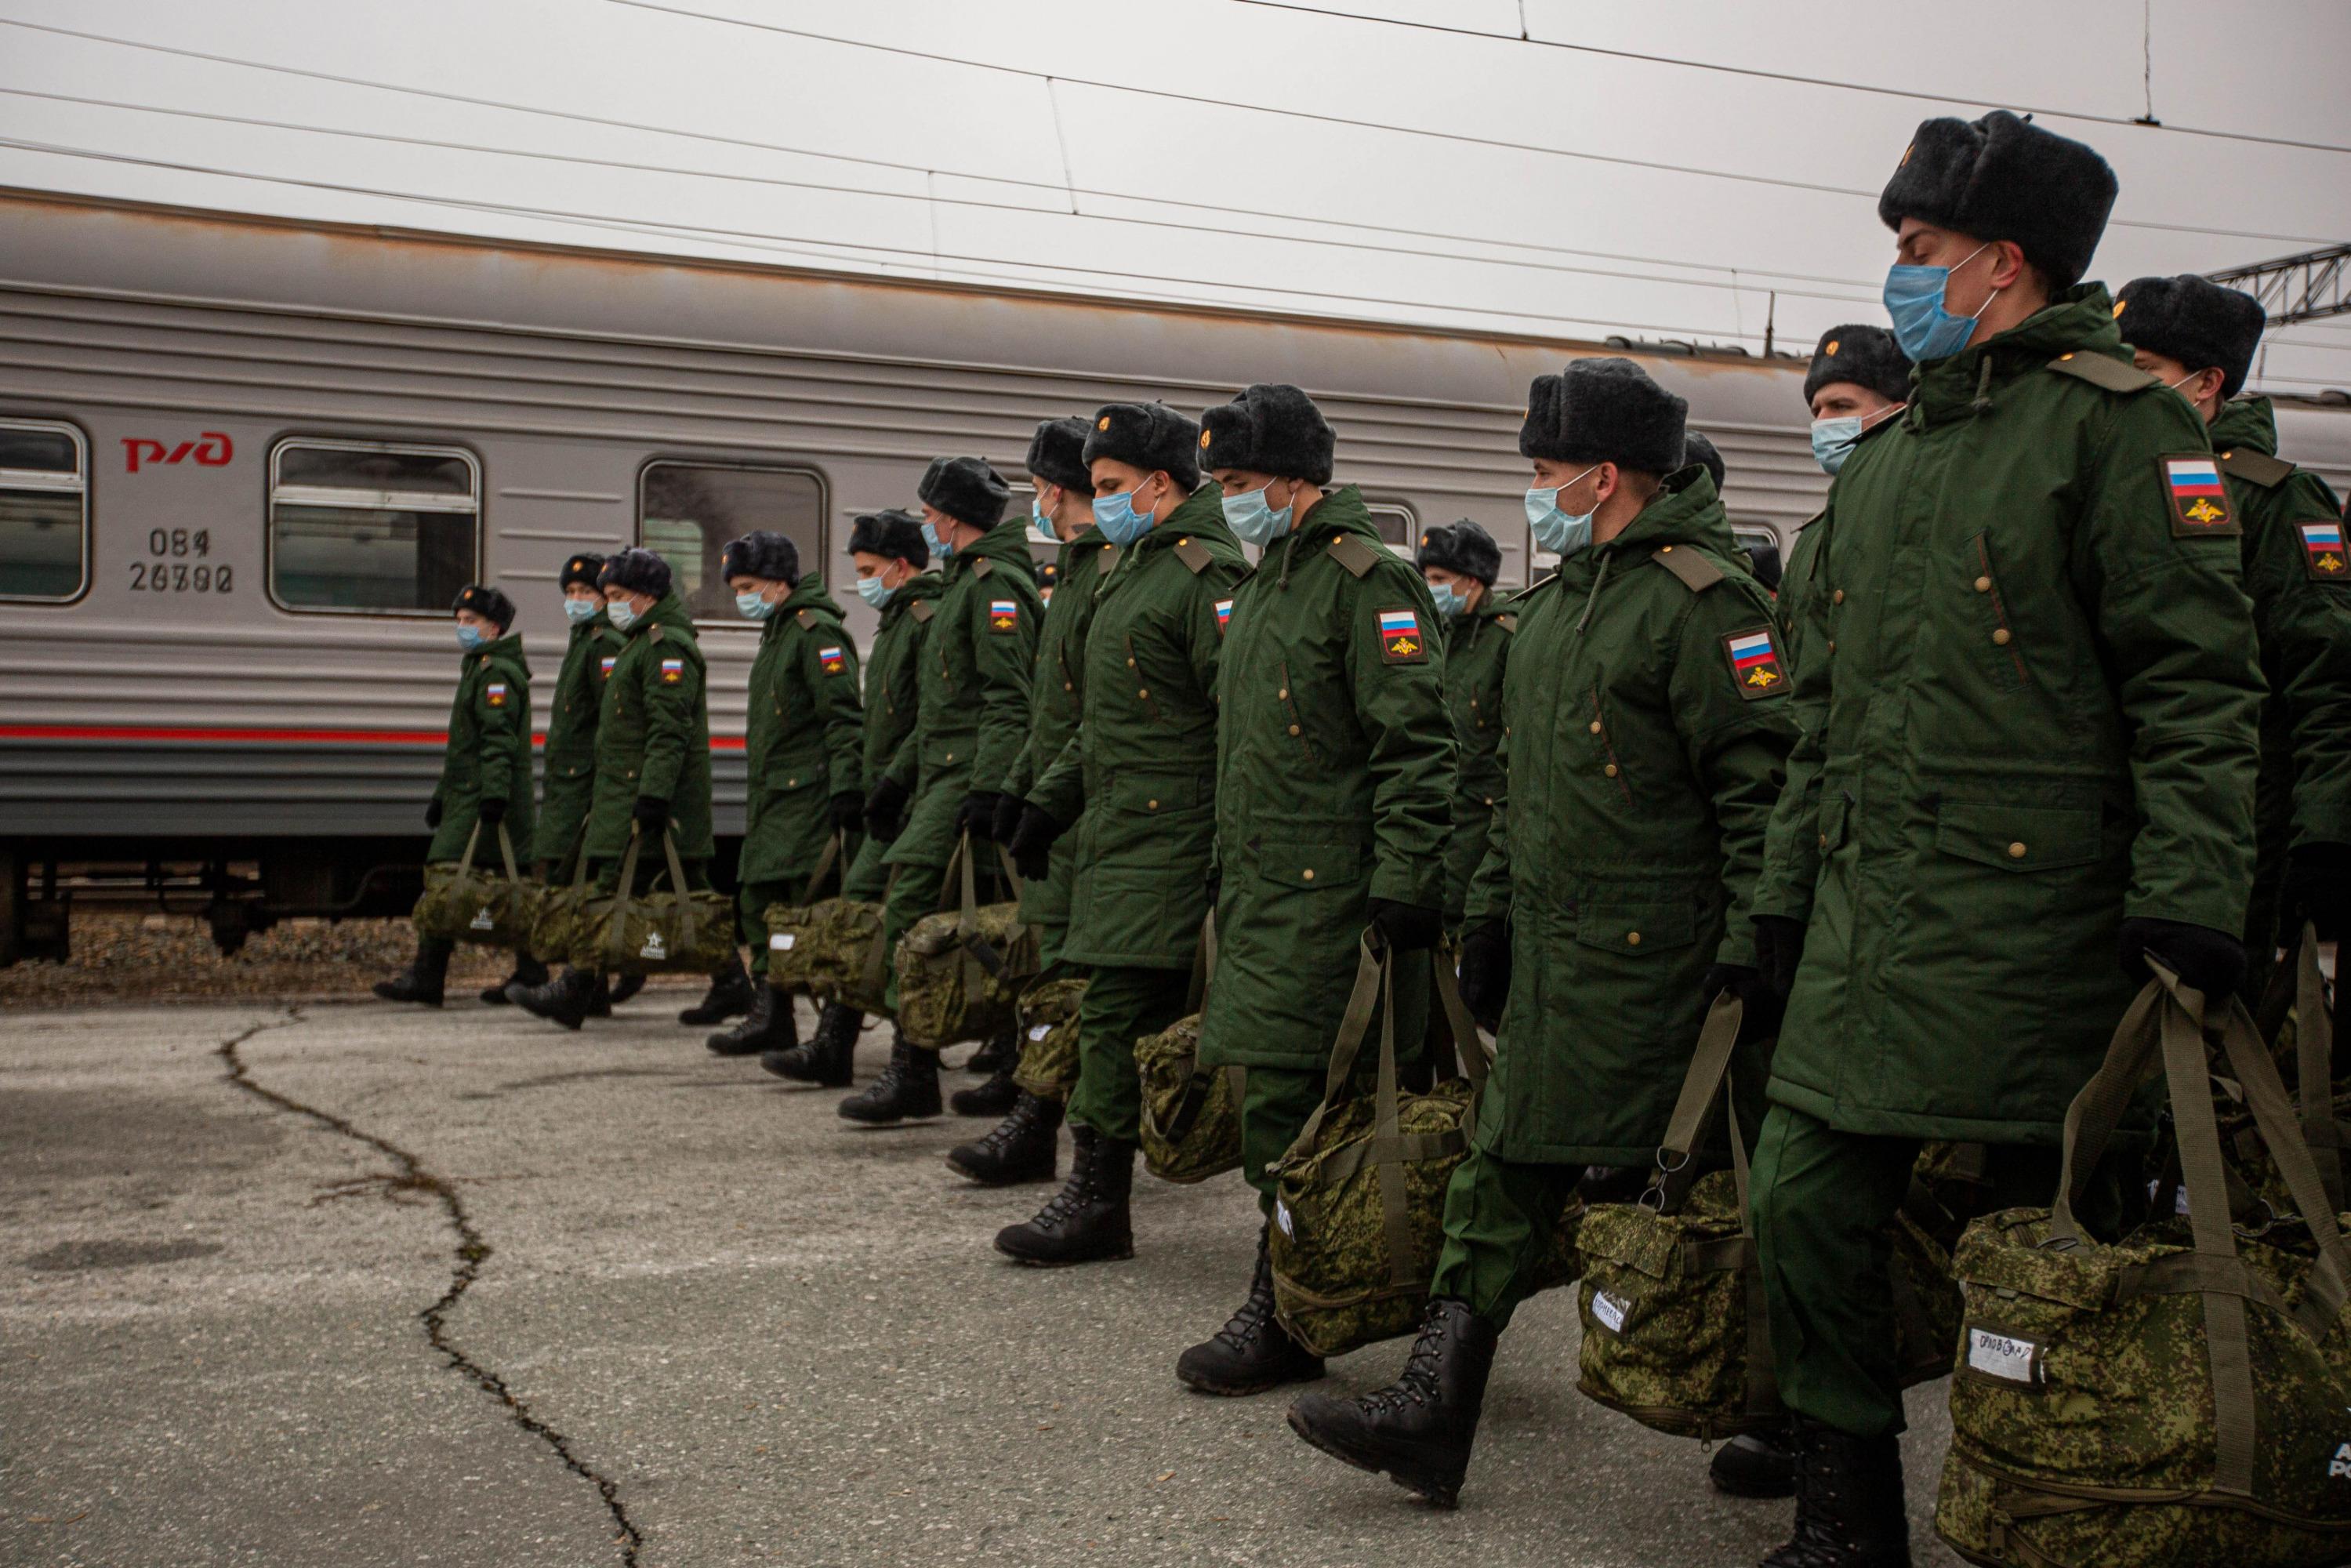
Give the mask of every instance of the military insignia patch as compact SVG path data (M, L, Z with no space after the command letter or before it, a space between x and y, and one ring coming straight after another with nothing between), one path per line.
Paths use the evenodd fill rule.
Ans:
M2351 581L2351 564L2346 563L2342 524L2332 521L2311 521L2296 524L2304 543L2305 562L2310 576L2316 580L2338 583Z
M1389 664L1425 663L1426 659L1426 641L1418 622L1416 612L1409 607L1378 611L1378 627L1384 662Z
M1224 634L1228 630L1233 609L1234 601L1230 599L1216 601L1214 608L1217 622L1220 635Z
M2159 461L2173 517L2172 533L2175 538L2231 536L2239 533L2217 464L2210 455L2166 456Z
M684 672L684 661L680 659L663 659L658 666L661 682L666 685L677 685L682 683Z
M838 674L845 673L846 664L843 649L839 646L826 646L819 649L818 654L822 670L829 674Z
M1756 700L1779 695L1784 690L1788 680L1772 634L1768 626L1729 635L1722 639L1734 679L1743 698Z
M603 678L609 679L617 662L617 656L608 655L601 658L601 674Z
M485 699L487 706L494 708L502 707L507 704L508 687L505 682L491 682L486 687Z
M990 604L989 614L991 629L998 632L1013 631L1018 626L1019 607L1017 600L993 600Z

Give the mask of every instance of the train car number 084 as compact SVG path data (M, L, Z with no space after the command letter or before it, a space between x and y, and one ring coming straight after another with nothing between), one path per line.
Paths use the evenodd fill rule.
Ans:
M148 534L148 552L152 559L131 562L131 588L135 591L218 593L233 592L233 567L209 564L209 530L155 528Z

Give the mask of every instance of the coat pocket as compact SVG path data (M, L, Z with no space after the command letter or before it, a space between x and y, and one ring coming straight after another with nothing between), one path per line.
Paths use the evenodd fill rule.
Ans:
M1697 912L1687 904L1589 900L1582 901L1574 938L1578 945L1625 955L1636 956L1687 947L1697 939Z
M1361 846L1343 842L1266 841L1257 856L1259 875L1276 884L1305 890L1352 889L1362 880L1364 852Z
M2101 812L2095 808L2027 807L1989 802L1947 801L1938 809L1935 845L1939 852L2018 874L2093 863L2101 858Z
M1183 811L1200 805L1209 798L1209 787L1198 778L1122 771L1113 781L1109 791L1110 807L1118 812L1149 816Z

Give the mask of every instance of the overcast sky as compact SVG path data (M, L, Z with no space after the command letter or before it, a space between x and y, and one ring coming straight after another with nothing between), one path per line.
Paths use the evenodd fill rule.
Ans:
M1686 0L1330 0L1280 6L1245 0L403 0L400 5L282 0L0 0L0 183L184 204L657 250L1584 337L1617 332L1759 346L1770 315L1786 349L1842 320L1883 320L1877 289L1891 252L1873 200L1920 118L2011 107L2100 149L2118 170L2122 195L2092 272L2114 285L2146 272L2208 271L2351 239L2351 4L2334 0L1975 0L1966 6ZM2351 386L2351 315L2280 329L2262 370L2275 391Z

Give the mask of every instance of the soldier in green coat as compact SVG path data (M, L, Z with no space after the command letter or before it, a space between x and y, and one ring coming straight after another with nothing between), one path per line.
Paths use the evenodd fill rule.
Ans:
M1416 559L1434 599L1439 623L1445 630L1444 689L1458 757L1446 860L1445 918L1448 936L1458 938L1470 883L1488 847L1491 819L1503 788L1501 695L1510 647L1519 620L1494 588L1502 563L1499 548L1483 526L1466 518L1423 531Z
M2262 761L2256 798L2257 873L2245 935L2251 967L2245 991L2254 1001L2281 946L2294 943L2305 918L2314 922L2321 940L2335 940L2351 909L2351 556L2346 555L2341 503L2321 477L2277 457L2277 433L2269 399L2239 396L2266 322L2261 305L2250 296L2189 275L2136 279L2118 295L2115 316L2139 367L2180 392L2207 423L2231 507L2241 528L2241 569L2253 610L2269 696L2261 718Z
M1051 539L1059 549L1046 573L1045 605L1031 676L1030 729L1000 787L990 837L1008 846L1017 830L1025 796L1064 751L1078 730L1085 682L1085 650L1100 583L1117 563L1119 551L1093 521L1093 485L1083 454L1091 421L1075 416L1041 422L1033 434L1026 462L1035 490L1030 515L1035 538ZM1004 1118L987 1135L952 1150L946 1160L960 1175L988 1186L1051 1179L1057 1170L1060 1127L1070 1086L1061 1083L1057 1096L1031 1092L1015 1082L1015 1071L1025 1065L1018 1051L998 1065L987 1083L950 1096L951 1106L958 1114L998 1114ZM1064 952L1075 868L1074 843L1066 839L1022 873L1019 915L1037 935L1043 975L1055 978L1084 972Z
M2096 1066L2153 954L2206 995L2231 992L2241 979L2262 682L2239 559L2240 533L2194 411L2131 363L2103 287L2080 284L2117 187L2095 152L2004 113L1922 124L1879 201L1898 256L1886 289L1896 337L1917 365L1908 407L1845 462L1821 522L1813 590L1829 607L1800 668L1800 704L1817 714L1796 754L1821 788L1783 794L1773 837L1801 852L1770 866L1754 900L1757 949L1768 971L1792 983L1753 1174L1753 1200L1777 1381L1798 1463L1796 1532L1772 1564L1907 1563L1886 1227L1906 1193L1922 1139L1986 1143L1995 1204L2050 1201L2065 1107ZM2110 1161L2095 1225L2118 1218L2120 1186Z
M713 844L706 667L689 611L673 589L670 569L657 553L633 547L611 557L599 575L609 619L626 641L605 684L598 727L594 789L583 844L590 878L604 894L616 891L623 856L632 837L644 838L635 876L642 890L665 869L659 849L663 833L673 836L692 888L705 887ZM519 1006L568 1028L579 1029L592 998L594 976L569 967L551 982L512 994ZM752 988L738 954L713 979L704 1003L679 1015L683 1023L710 1023L749 1010Z
M529 676L519 636L509 632L517 610L509 597L496 588L473 583L460 592L452 610L461 654L460 676L453 700L443 772L426 811L427 825L435 831L426 854L427 863L457 862L479 827L475 861L487 866L499 864L498 833L504 830L527 855L531 841L533 809ZM415 956L406 971L372 988L381 999L441 1006L454 945L446 939L420 937ZM528 953L517 951L517 976L544 978L544 971Z
M916 768L912 746L921 690L920 659L941 585L939 575L926 570L931 559L919 519L899 509L858 515L853 520L849 544L857 594L880 618L865 663L860 781L869 805L882 794L883 781L895 771L910 791ZM794 1081L838 1088L852 1082L854 1048L864 1021L862 1010L835 1000L825 1004L809 1042L762 1054L762 1069ZM896 821L861 809L864 831L842 884L841 896L874 904L884 901L892 873L884 860Z
M920 484L925 541L946 565L923 651L915 728L866 801L866 818L876 831L895 834L883 860L893 873L884 902L884 940L891 953L915 921L937 909L946 872L962 834L968 831L985 883L996 880L991 833L999 784L1028 737L1030 669L1042 611L1021 521L1005 518L1010 486L984 460L962 457L935 460ZM877 1124L940 1113L937 1053L914 1047L896 1030L889 1065L866 1090L841 1102L839 1113L848 1119ZM887 996L894 1008L897 978L892 974Z
M1082 717L1076 735L1029 790L1010 847L1024 873L1073 837L1075 866L1066 956L1090 973L1078 1023L1080 1073L1070 1104L1074 1157L1068 1183L1037 1216L996 1236L997 1249L1027 1264L1059 1265L1133 1256L1130 1187L1142 1114L1134 1042L1168 1028L1189 1010L1191 974L1209 902L1204 872L1214 853L1218 674L1235 586L1249 570L1214 486L1199 484L1199 427L1164 404L1113 404L1097 411L1085 442L1098 527L1123 553L1101 585L1085 649Z
M1201 1064L1243 1067L1243 1171L1270 1214L1274 1180L1267 1167L1292 1145L1322 1098L1332 1044L1346 1009L1364 928L1375 927L1395 956L1395 1035L1416 1061L1426 1026L1430 956L1442 931L1444 861L1456 769L1434 606L1421 575L1384 544L1356 486L1328 490L1336 437L1319 409L1295 386L1257 385L1203 415L1201 461L1218 479L1228 526L1263 555L1234 596L1220 675L1216 787L1218 966L1203 1009ZM1238 1396L1322 1375L1322 1366L1273 1318L1270 1271L1261 1236L1249 1296L1222 1330L1179 1358L1177 1378L1201 1392Z
M1469 1155L1454 1173L1445 1198L1445 1236L1421 1332L1396 1385L1353 1401L1309 1394L1292 1408L1290 1425L1311 1444L1450 1507L1465 1475L1497 1341L1554 1245L1559 1220L1588 1166L1647 1168L1657 1155L1710 1003L1728 988L1747 1002L1749 1040L1769 1041L1776 1001L1756 965L1747 906L1794 729L1767 594L1751 578L1706 467L1684 463L1686 404L1629 360L1588 358L1532 383L1520 447L1535 469L1526 503L1537 546L1562 557L1558 572L1514 601L1520 618L1501 702L1510 729L1506 803L1468 904L1460 968L1466 1004L1501 1021ZM1760 1117L1763 1066L1753 1050L1740 1073L1750 1129Z
M810 902L828 849L847 846L853 850L862 811L862 716L857 656L836 606L818 577L802 575L797 547L782 533L761 529L730 542L721 553L721 570L741 614L763 626L747 686L747 824L737 866L739 928L750 953L754 996L750 1011L734 1028L712 1035L706 1043L715 1053L730 1056L789 1051L797 1043L791 999L765 984L769 944L764 912L773 904Z

